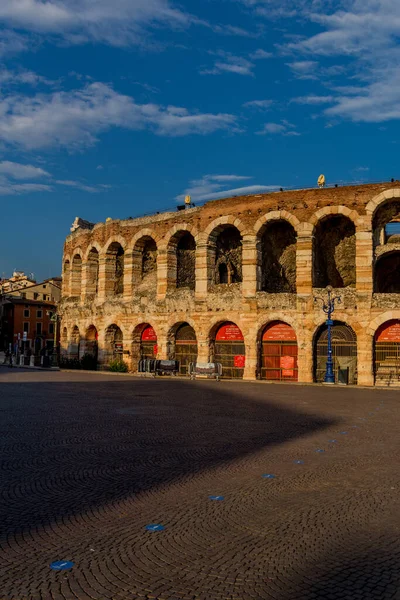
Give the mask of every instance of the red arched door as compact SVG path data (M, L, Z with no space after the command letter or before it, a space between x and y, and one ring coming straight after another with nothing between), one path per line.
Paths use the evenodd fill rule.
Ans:
M292 327L286 323L280 321L276 321L267 325L263 332L261 346L261 379L277 381L298 381L298 366L297 362L298 352L297 340L296 335Z
M153 328L148 324L143 331L141 336L140 353L142 359L151 359L156 358L157 354L157 336Z
M215 340L215 349L214 362L222 363L222 378L242 378L245 364L245 348L244 339L241 330L233 322L226 322L217 329Z

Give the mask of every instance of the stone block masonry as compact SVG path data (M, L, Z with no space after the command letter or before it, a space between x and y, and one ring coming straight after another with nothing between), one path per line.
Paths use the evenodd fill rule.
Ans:
M326 352L325 316L314 298L325 294L324 287L330 284L342 300L335 310L333 331L335 372L345 369L350 383L395 385L400 382L400 339L395 334L400 317L400 238L386 227L400 221L400 182L291 191L231 198L209 202L201 207L140 218L93 224L77 219L64 244L61 340L62 357L80 359L89 353L104 370L113 359L122 358L134 373L141 358L180 359L182 374L186 374L189 359L204 362L217 359L223 366L223 377L309 382L321 380ZM376 331L383 326L389 331L384 343L376 339ZM281 324L286 324L293 333L288 336Z

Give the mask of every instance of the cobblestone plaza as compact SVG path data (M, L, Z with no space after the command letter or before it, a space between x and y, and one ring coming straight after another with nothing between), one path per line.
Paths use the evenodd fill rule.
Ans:
M237 600L260 599L293 600L382 600L399 598L400 514L398 465L399 447L398 391L390 390L278 384L148 379L106 374L12 371L0 368L2 516L1 523L0 600L114 600L146 598L160 600ZM72 561L73 567L62 572L50 569L52 561ZM163 525L162 531L147 531L148 524Z

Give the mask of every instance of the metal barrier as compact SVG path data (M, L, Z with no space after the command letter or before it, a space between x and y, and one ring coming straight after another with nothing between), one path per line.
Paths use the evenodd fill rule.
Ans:
M191 380L194 380L198 377L203 377L208 379L215 378L218 382L222 375L222 367L221 363L189 363L189 372Z
M179 361L173 360L157 360L155 368L156 375L171 375L176 376L179 371Z

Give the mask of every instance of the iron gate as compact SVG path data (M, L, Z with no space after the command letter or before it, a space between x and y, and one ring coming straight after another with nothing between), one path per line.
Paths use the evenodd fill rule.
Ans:
M196 363L197 359L198 351L197 346L197 342L195 341L182 340L182 341L177 340L175 347L175 360L179 361L179 375L189 375L188 367L191 362Z
M375 383L384 385L399 384L400 380L400 342L375 342L374 361Z
M215 347L214 362L222 364L222 378L236 378L240 379L243 378L244 368L235 366L236 357L245 355L245 345L243 341L215 341Z
M339 380L338 369L348 369L348 384L357 384L357 342L355 333L349 326L335 322L331 329L332 335L332 353L335 382ZM314 350L314 378L316 382L323 382L325 377L327 356L328 357L327 326L322 326L315 343Z

